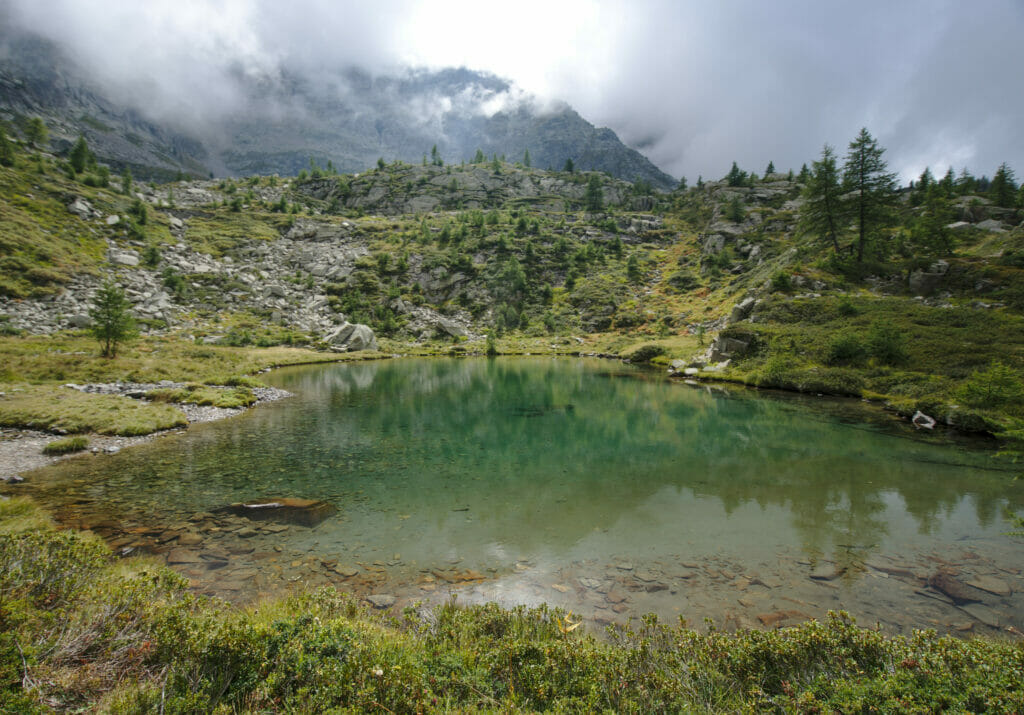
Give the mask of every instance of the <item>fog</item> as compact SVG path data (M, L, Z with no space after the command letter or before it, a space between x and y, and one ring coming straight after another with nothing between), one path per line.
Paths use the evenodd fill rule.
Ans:
M609 127L673 176L719 178L733 161L760 174L770 159L781 171L815 159L826 141L844 153L848 142L865 125L886 149L890 167L910 179L928 165L940 175L948 165L990 175L1003 160L1024 174L1024 84L1018 38L1024 37L1024 4L1018 0L918 0L827 3L812 0L689 2L678 0L520 2L504 5L457 0L423 3L392 0L367 3L302 0L285 3L262 0L92 0L6 0L1 20L56 40L98 82L157 117L195 130L245 110L245 87L260 83L274 85L290 74L343 92L339 71L355 65L372 74L399 74L413 67L463 66L496 74L516 83L509 96L453 97L469 111L494 111L510 101L568 102L593 124Z

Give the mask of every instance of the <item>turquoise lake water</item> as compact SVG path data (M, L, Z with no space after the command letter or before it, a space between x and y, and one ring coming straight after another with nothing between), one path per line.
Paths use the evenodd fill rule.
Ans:
M276 371L270 380L296 395L226 421L205 425L115 455L77 458L33 476L33 493L67 523L99 527L118 548L162 554L202 589L240 601L285 589L332 583L364 595L394 596L398 605L438 601L455 593L461 602L554 603L601 625L649 612L698 624L708 617L727 627L775 626L841 608L895 632L922 626L969 633L1024 630L1024 540L1006 535L1005 509L1024 510L1024 486L973 444L923 439L908 425L857 402L761 395L752 391L693 387L629 365L589 359L502 358L498 359L403 359ZM315 527L255 523L248 532L216 510L229 503L283 497L321 499L339 511ZM927 584L941 570L972 586L977 602L956 604Z

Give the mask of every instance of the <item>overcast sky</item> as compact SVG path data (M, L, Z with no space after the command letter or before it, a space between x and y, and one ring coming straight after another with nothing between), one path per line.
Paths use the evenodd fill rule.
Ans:
M760 174L770 159L782 170L813 160L827 141L844 154L849 141L865 125L886 149L890 167L908 178L929 165L940 175L948 165L990 175L1005 160L1024 179L1024 0L861 0L841 3L824 0L519 0L514 3L468 0L350 2L329 0L0 0L9 5L12 21L62 42L84 66L106 81L144 96L154 106L199 119L232 107L232 77L239 72L273 77L281 63L314 71L355 64L379 73L406 66L464 66L501 75L543 99L564 99L595 125L607 126L673 176L719 178L733 161Z

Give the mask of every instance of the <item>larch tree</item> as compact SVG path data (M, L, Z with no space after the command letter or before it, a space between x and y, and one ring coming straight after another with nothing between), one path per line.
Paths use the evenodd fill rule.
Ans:
M804 206L801 212L800 227L804 233L815 235L830 242L838 255L840 249L838 238L842 224L843 208L841 183L834 148L826 144L818 161L812 162L812 169L808 170L803 191Z
M843 189L852 195L849 200L849 212L857 227L856 254L858 263L863 262L867 245L876 235L879 229L891 221L896 200L896 175L887 171L887 164L883 158L884 151L866 129L862 128L859 134L849 145L844 168Z

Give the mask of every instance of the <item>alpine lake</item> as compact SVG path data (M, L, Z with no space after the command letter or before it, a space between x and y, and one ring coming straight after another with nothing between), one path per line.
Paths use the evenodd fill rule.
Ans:
M446 601L561 606L595 630L649 613L698 628L773 628L844 609L862 624L898 634L929 627L941 632L1019 637L1024 629L1024 537L1012 536L1006 513L1024 509L1024 484L981 443L926 432L862 402L764 393L668 380L662 372L600 359L524 358L405 359L276 370L269 379L295 396L216 423L200 425L112 455L80 456L34 473L21 489L48 508L62 524L97 531L122 555L155 554L189 579L193 589L240 604L328 584L359 595L375 607L397 609ZM258 508L288 499L324 501L310 508Z

